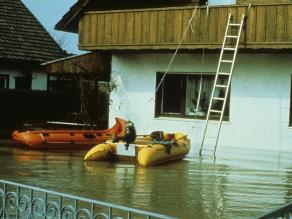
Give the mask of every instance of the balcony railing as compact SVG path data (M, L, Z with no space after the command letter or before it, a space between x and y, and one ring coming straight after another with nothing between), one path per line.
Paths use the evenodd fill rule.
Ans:
M276 219L274 218L281 219L288 219L292 218L292 203L289 203L284 206L274 210L261 216L257 217L257 219Z
M177 46L186 28L195 8L193 7L175 7L173 8L143 9L137 10L97 11L88 12L79 20L79 47L86 50L105 49L175 49ZM232 14L236 23L244 12L247 17L240 44L240 48L257 49L281 49L292 48L292 3L279 3L277 4L251 5L240 5L213 7L208 8L204 7L199 7L192 21L192 24L181 47L185 49L195 49L204 48L213 49L220 48L222 43L226 26L228 15Z
M7 181L0 180L0 219L13 218L25 218L32 219L43 218L52 219L56 218L60 219L62 218L71 219L127 219L142 218L149 219L153 218L162 219L171 219L171 217L121 206L99 201L66 194L43 189Z

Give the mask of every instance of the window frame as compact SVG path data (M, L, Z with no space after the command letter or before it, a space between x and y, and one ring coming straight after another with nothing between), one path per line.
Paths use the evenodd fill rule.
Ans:
M289 120L288 127L292 128L292 108L291 110L292 106L292 75L291 73L290 84L290 100L289 115Z
M200 120L205 120L207 115L187 115L185 110L186 105L187 87L187 81L188 77L196 75L202 77L200 76L209 75L214 76L214 80L216 73L214 72L189 72L191 73L185 72L171 72L166 74L171 75L169 74L180 76L185 78L185 91L184 95L182 95L184 106L180 108L184 109L179 112L181 113L166 113L162 112L163 96L163 84L165 80L163 81L158 89L157 88L164 74L163 72L156 72L156 83L155 90L158 90L155 94L155 105L154 114L155 118L163 117L180 118L184 118ZM230 102L231 90L231 86L230 86L227 103L225 107L224 115L223 117L223 121L229 121L230 117ZM219 118L217 117L210 117L211 120L216 120ZM212 87L213 89L213 84Z
M9 89L9 83L10 75L8 74L0 74L0 78L4 78L5 80L5 87L4 88L0 88L1 89Z
M76 75L64 74L48 74L47 85L47 90L50 92L72 93L76 93L76 77L80 77Z

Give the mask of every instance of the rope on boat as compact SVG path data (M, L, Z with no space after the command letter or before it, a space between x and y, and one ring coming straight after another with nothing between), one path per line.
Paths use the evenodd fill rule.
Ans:
M174 146L178 146L177 142L182 139L187 138L188 135L184 135L176 139L171 140L167 140L159 139L160 140L154 139L152 134L148 135L137 135L137 137L140 136L145 137L149 136L153 138L152 139L147 141L145 147L147 147L152 144L158 144L162 145L166 148L166 152L167 154L171 154L171 148ZM134 143L135 145L135 142Z
M171 140L156 140L152 141L151 145L152 144L160 144L164 146L165 146L166 150L166 153L169 154L171 153L171 150L172 146L177 146L177 141L187 137L187 135L183 135L183 136L177 139Z

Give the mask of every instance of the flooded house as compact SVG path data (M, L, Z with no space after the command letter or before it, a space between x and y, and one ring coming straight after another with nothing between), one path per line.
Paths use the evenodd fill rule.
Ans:
M47 105L48 101L54 102L52 97L51 100L47 94L47 76L41 63L51 60L67 56L68 55L56 42L36 18L20 0L1 0L0 5L0 98L1 102L0 117L0 126L1 130L12 128L17 124L21 123L26 119L35 119L43 117L45 113L49 114L52 108Z
M79 34L79 49L111 54L111 84L113 88L110 93L109 119L111 124L117 116L129 119L134 122L138 133L143 134L158 130L187 133L198 150L203 139L208 107L217 69L229 15L232 15L233 22L238 23L244 17L237 55L234 64L232 81L230 85L218 143L219 147L232 147L281 151L292 151L290 144L292 137L291 87L292 81L292 2L288 0L237 0L205 1L187 0L157 1L132 1L128 0L121 2L112 1L100 2L89 0L79 0L56 25L56 29Z

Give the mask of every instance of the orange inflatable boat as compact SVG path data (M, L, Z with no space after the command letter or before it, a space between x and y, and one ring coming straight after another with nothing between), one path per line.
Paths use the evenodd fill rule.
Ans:
M44 130L22 131L13 131L12 138L16 145L22 145L27 146L31 148L42 149L86 149L90 148L95 145L107 140L111 139L115 136L123 136L124 134L125 120L118 118L116 118L116 124L111 128L104 130Z

